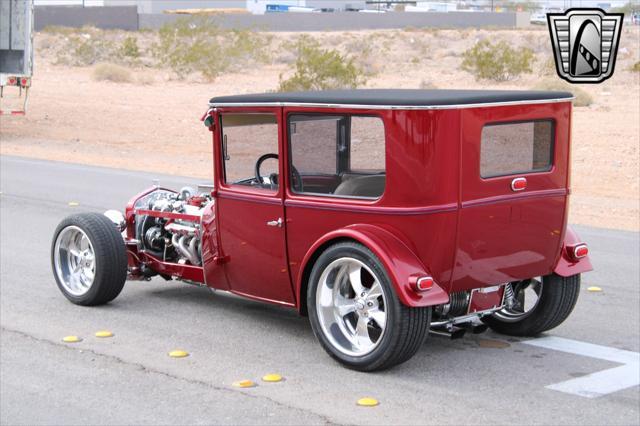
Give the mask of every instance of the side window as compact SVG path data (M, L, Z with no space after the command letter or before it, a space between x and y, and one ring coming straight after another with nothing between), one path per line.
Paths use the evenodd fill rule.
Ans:
M260 172L261 181L257 181L255 169L257 161L265 154L278 154L278 126L276 117L271 114L222 114L221 119L222 151L224 171L224 182L229 185L236 185L249 186L257 189L272 190L278 190L278 158L267 158L261 163Z
M386 180L385 171L385 140L384 125L380 117L366 116L293 114L288 120L291 168L290 166L292 192L299 193L340 197L377 198L383 194Z
M381 119L377 117L363 117L353 116L351 120L350 171L363 173L370 172L381 173L385 171L385 138L384 125Z
M554 127L552 120L541 120L537 121L512 123L488 124L483 128L481 138L480 175L484 178L533 172L546 171L551 169L553 159Z
M291 145L291 154L294 166L299 173L307 175L318 174L336 175L337 171L337 142L340 129L341 116L293 115L290 119L289 130Z

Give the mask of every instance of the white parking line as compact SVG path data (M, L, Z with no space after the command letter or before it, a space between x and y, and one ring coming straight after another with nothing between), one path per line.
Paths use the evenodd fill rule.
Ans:
M546 388L580 396L588 398L595 398L635 386L640 385L640 353L634 352L557 337L546 337L538 339L523 341L524 344L560 351L568 353L620 363L624 365L594 373L581 377L546 386Z

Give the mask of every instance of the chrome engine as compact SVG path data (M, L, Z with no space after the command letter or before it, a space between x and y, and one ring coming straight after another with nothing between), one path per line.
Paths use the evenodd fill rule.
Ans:
M188 187L184 187L178 193L159 189L136 201L136 210L143 209L165 213L167 216L157 217L149 215L142 215L136 216L136 237L142 249L166 262L173 262L198 266L202 265L201 246L201 225L200 221L204 207L211 201L211 196L206 193L197 193L195 189ZM190 218L185 220L185 216Z

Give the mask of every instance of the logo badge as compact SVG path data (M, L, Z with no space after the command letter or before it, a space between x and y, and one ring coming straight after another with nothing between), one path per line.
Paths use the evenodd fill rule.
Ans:
M572 83L600 83L613 75L624 13L607 13L600 9L581 9L570 9L563 13L547 13L548 26L554 51L554 56L557 72L560 77Z

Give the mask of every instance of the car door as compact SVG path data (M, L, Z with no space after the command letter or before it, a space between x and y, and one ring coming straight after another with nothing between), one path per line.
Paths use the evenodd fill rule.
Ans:
M566 207L568 199L568 172L571 102L467 109L461 111L461 195L458 242L453 287L455 291L524 279L551 273L560 253L566 218Z
M278 158L267 158L262 164L260 172L262 176L261 183L256 178L255 167L258 159L265 154L274 154L281 157L280 114L271 110L240 112L221 112L218 117L219 129L218 136L219 156L217 177L220 183L217 199L219 235L224 258L225 273L232 292L256 299L289 305L295 304L288 272L285 238L285 222L282 189L279 183L282 166Z

